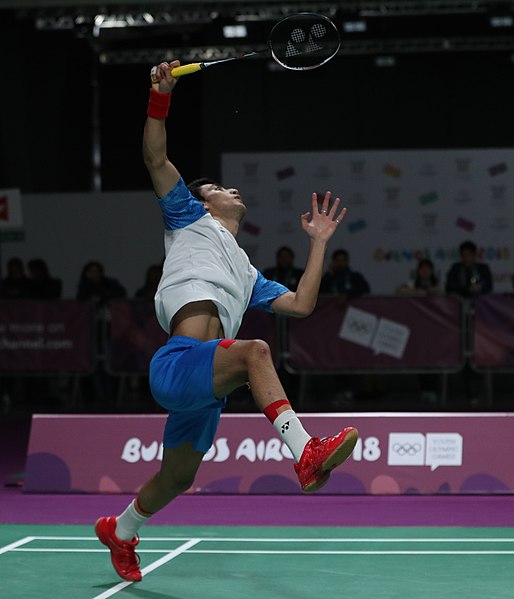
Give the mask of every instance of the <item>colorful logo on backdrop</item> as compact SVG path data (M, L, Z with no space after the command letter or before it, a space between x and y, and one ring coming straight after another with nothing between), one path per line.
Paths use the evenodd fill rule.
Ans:
M505 162L501 162L494 165L491 165L488 169L489 174L492 178L493 177L503 174L508 171L508 167L506 163Z
M361 219L356 220L349 223L348 222L347 228L350 233L356 233L362 231L367 228L367 224L366 220L361 218Z
M402 176L402 172L400 168L390 164L386 164L383 168L383 172L388 176L392 177L393 178L399 178Z
M437 202L439 200L439 196L436 191L432 191L427 193L421 194L418 198L419 203L423 206Z
M289 166L284 168L283 168L275 172L276 177L279 181L282 180L290 178L295 176L296 172L294 167L293 166Z
M432 260L443 261L450 261L454 262L459 260L459 251L457 246L447 248L439 247L434 249L428 248L419 248L415 249L403 248L375 248L373 255L374 262L393 262L398 263L418 261L425 258ZM490 262L497 261L509 261L511 258L511 250L509 246L484 246L477 249L477 260L482 261Z

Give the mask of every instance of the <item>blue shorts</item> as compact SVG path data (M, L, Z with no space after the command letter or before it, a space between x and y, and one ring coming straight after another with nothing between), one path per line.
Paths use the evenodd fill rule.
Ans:
M221 339L203 342L193 338L181 336L172 336L167 343L156 352L151 361L149 370L150 386L153 397L169 413L164 433L164 448L173 448L190 441L195 450L206 454L213 442L222 410L226 404L226 398L216 399L213 393L213 362L216 349Z

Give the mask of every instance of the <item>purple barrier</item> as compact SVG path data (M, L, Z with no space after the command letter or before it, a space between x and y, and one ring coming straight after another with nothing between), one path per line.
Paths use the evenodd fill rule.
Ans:
M473 356L473 364L476 368L483 369L514 370L514 295L484 295L476 300L475 305L473 340L474 347Z
M49 372L53 371L90 372L93 367L93 335L94 313L92 304L70 301L0 301L0 372Z
M302 414L302 421L310 434L322 436L331 434L350 423L359 429L361 437L352 455L343 466L332 473L330 482L321 492L332 494L434 494L513 493L512 460L505 458L514 454L514 414L359 414ZM165 415L35 415L33 419L26 467L25 492L134 493L159 468L161 456L161 439ZM222 415L215 443L207 454L190 493L265 494L275 493L292 494L300 493L291 455L263 415ZM488 442L476 442L479 435Z
M313 314L305 319L291 319L289 341L289 366L293 371L314 372L354 370L420 370L429 369L450 371L461 369L463 362L461 327L461 302L452 297L416 298L388 297L367 297L344 302L336 298L320 298Z
M155 314L153 301L137 301L117 300L110 303L111 321L108 360L109 371L115 374L124 373L147 373L150 360L157 349L166 343L168 337L159 325ZM259 310L250 310L245 314L237 339L244 339L261 338L268 342L274 354L278 355L276 348L274 319L273 315Z
M122 300L110 301L111 324L110 331L110 339L108 345L108 370L114 374L125 373L147 373L150 361L156 350L167 342L168 336L158 323L155 313L153 301L137 300L132 301Z

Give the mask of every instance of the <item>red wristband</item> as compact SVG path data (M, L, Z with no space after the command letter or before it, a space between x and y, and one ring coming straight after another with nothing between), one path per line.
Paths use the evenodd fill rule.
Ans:
M165 119L168 115L169 105L170 107L171 92L166 94L161 93L152 87L150 90L150 94L147 112L147 115L153 118L158 119Z

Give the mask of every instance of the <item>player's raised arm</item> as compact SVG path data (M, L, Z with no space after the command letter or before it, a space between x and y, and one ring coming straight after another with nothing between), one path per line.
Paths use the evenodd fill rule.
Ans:
M171 69L180 65L179 61L174 61L170 63L163 63L152 68L151 73L152 84L143 139L143 158L152 180L154 190L159 198L163 197L176 185L180 176L177 170L167 157L167 141L165 120L167 116L171 97L171 93L177 81L171 74Z
M274 312L292 316L308 316L314 309L318 296L327 243L334 233L338 225L346 213L346 208L339 209L340 199L336 198L330 207L331 192L326 192L320 211L318 204L316 192L312 196L312 212L308 212L302 215L302 227L309 237L310 241L310 248L305 271L301 278L296 291L284 294L273 301L272 308Z

